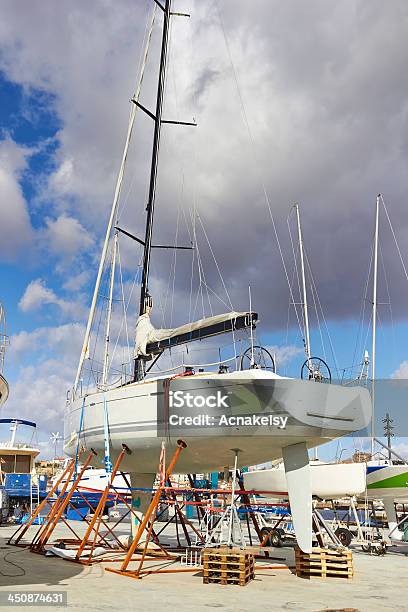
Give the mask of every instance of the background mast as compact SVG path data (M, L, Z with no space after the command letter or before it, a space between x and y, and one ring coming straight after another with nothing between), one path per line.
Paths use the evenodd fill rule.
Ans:
M381 195L379 194L376 201L375 231L374 240L374 256L373 279L373 292L372 315L372 393L372 414L371 437L371 454L373 457L374 451L375 425L375 379L376 371L375 373L376 363L376 333L377 311L377 289L378 267L378 248L379 226L379 204Z

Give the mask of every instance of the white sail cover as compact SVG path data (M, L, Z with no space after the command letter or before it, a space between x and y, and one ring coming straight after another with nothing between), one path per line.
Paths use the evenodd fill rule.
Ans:
M239 317L244 317L250 313L234 311L218 315L201 319L197 321L185 324L176 328L164 329L157 329L151 324L149 312L139 316L136 326L135 351L135 357L142 357L148 355L147 349L147 345L157 342L163 342L175 337L191 333L191 332L229 321L233 321Z

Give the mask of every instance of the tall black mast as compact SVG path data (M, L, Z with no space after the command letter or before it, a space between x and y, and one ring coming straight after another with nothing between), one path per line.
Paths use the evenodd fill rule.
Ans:
M163 25L161 51L156 104L156 111L154 117L154 132L151 165L149 192L146 210L147 211L146 228L144 244L143 266L141 286L139 315L143 315L149 302L148 280L152 245L152 235L157 175L162 118L163 102L165 83L168 46L171 0L164 0L164 4L155 0L159 7L162 9L164 18Z
M131 237L144 246L142 277L141 286L139 316L144 315L151 303L148 285L151 252L152 248L164 248L189 249L193 247L152 245L152 235L157 176L161 129L162 123L185 125L196 125L195 123L169 120L163 120L162 116L168 48L170 19L171 15L189 17L189 14L171 12L171 0L153 0L163 12L163 26L161 50L155 114L144 107L137 99L131 100L154 121L154 129L149 188L148 200L146 208L147 213L145 237L144 242L120 228L116 228ZM144 360L136 357L135 362L134 379L138 380L144 377Z

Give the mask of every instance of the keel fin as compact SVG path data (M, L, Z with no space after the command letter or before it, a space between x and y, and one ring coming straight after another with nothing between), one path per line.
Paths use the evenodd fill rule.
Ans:
M387 520L388 524L388 530L386 533L388 538L395 541L402 541L404 533L398 529L398 521L396 512L395 507L394 498L390 497L384 497L382 499Z
M283 448L283 458L288 490L289 499L294 528L298 544L303 552L308 553L312 552L312 499L311 478L308 451L306 444L303 442Z

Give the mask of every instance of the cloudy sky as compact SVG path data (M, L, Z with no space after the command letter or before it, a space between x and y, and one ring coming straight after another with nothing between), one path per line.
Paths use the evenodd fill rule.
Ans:
M280 252L281 248L295 301L299 301L295 263L287 221L296 242L293 203L299 201L308 263L308 280L313 352L326 357L333 369L359 364L369 343L371 279L365 292L372 251L376 194L382 192L403 261L408 255L407 159L408 133L408 82L405 75L408 52L408 6L404 0L288 1L174 0L174 10L191 13L191 18L173 17L165 106L165 118L197 122L197 127L164 126L157 192L155 238L158 242L188 243L193 233L199 248L200 266L190 253L153 254L151 291L163 309L165 325L183 323L190 316L225 311L230 299L235 309L247 309L250 284L253 304L260 316L259 340L273 348L284 370L297 376L303 359L302 338L293 307L288 309L290 294ZM149 0L65 0L1 0L0 35L0 297L7 311L10 342L5 369L12 391L3 415L37 419L44 445L51 431L61 430L66 390L72 385L98 261L125 138L128 119L153 2ZM378 375L405 377L408 371L407 283L385 209L381 206L380 219ZM143 230L151 139L151 121L141 113L137 116L121 202L121 226L139 235ZM140 101L153 109L161 26L158 14ZM141 260L138 246L121 237L120 247L124 287L127 301ZM119 327L120 307L116 306L115 330L123 344L123 328ZM137 284L128 311L132 315L138 292ZM162 313L156 308L154 323L162 325ZM200 279L211 289L200 294ZM136 321L129 316L130 337Z

